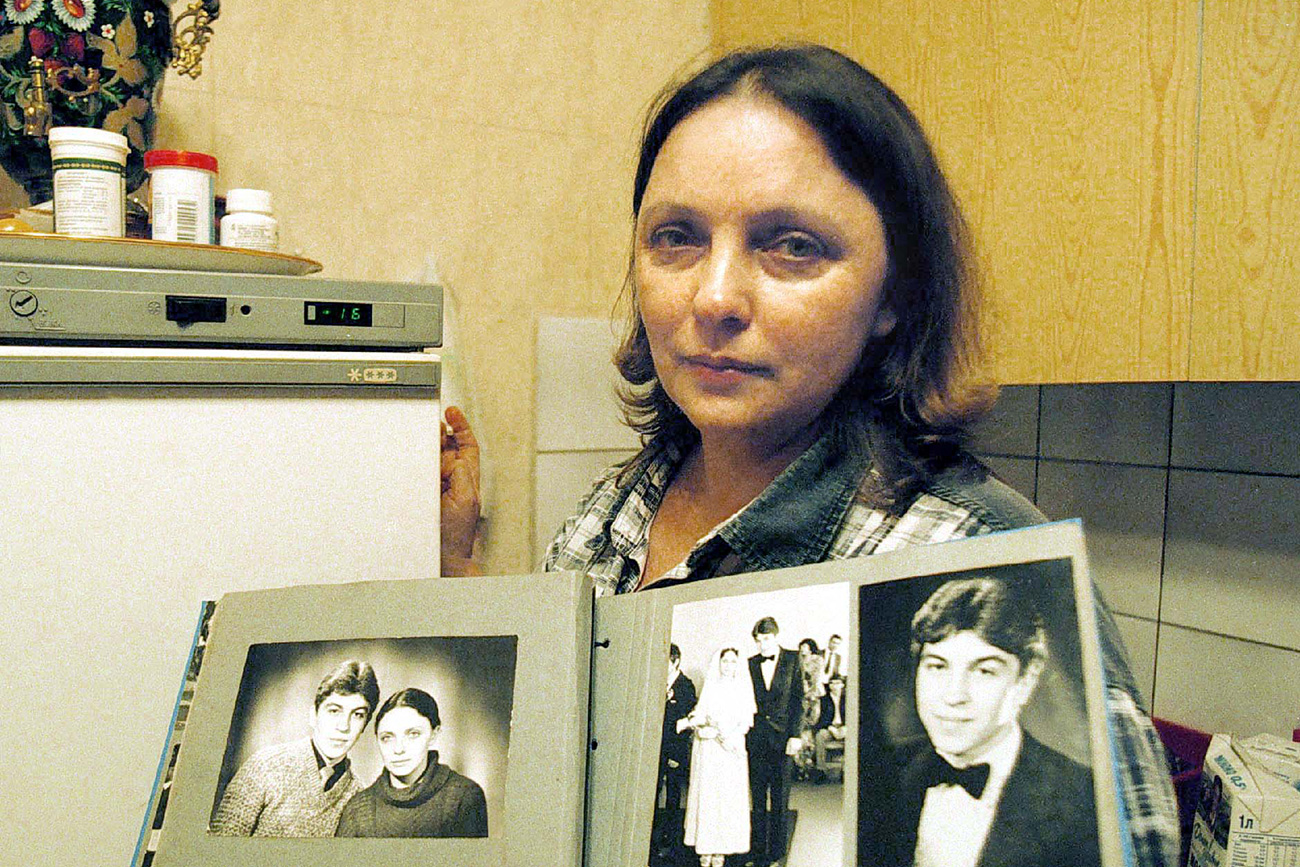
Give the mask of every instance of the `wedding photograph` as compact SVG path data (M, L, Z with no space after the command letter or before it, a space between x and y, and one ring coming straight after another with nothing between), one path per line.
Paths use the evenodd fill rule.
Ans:
M844 796L843 774L847 725L846 687L855 677L848 660L850 609L848 584L839 583L681 604L674 608L666 666L662 737L649 858L650 867L737 867L780 863L789 867L815 867L839 862L842 856Z
M505 785L514 695L517 641L515 636L366 639L257 644L250 646L235 705L208 828L209 835L288 838L325 837L486 837L504 825Z

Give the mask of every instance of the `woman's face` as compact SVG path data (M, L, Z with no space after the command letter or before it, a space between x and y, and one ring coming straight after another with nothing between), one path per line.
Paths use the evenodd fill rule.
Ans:
M728 651L722 654L719 665L722 676L727 677L735 677L738 665L738 657L736 653Z
M417 779L424 770L428 759L428 754L438 730L432 726L430 720L412 708L403 706L392 709L379 720L376 731L384 764L391 776L407 784Z
M776 447L810 437L816 421L853 370L869 338L888 334L896 319L881 307L882 286L888 266L882 219L863 191L838 169L812 126L772 100L744 95L723 97L695 111L676 126L660 150L646 188L636 228L635 265L639 304L659 381L703 436L730 435Z

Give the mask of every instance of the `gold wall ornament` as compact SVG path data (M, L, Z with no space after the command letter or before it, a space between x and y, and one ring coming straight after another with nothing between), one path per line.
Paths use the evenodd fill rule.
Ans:
M78 65L57 68L48 75L48 86L62 94L85 115L98 115L100 104L98 95L101 88L100 70L96 68L86 69Z
M208 4L201 0L195 0L173 21L173 56L171 65L178 73L196 79L202 73L201 61L204 50L210 40L212 32L211 22L215 16L209 12ZM190 23L182 25L190 18Z
M29 136L43 137L47 135L52 124L52 112L48 100L44 61L38 57L32 57L28 64L31 80L27 88L27 99L23 109L24 122L23 127L24 133Z

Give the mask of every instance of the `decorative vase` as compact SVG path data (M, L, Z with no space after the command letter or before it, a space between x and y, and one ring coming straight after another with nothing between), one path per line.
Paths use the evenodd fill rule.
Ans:
M165 72L169 64L194 77L202 70L198 60L212 30L207 25L218 13L218 0L196 0L177 19L175 33L166 0L4 0L0 16L0 166L23 187L34 204L51 198L52 178L47 132L53 126L94 127L125 135L130 145L126 173L127 191L134 191L144 180L143 153L152 147Z

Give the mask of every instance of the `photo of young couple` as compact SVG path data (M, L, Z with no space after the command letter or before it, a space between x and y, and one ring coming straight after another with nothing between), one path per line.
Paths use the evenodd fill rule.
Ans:
M652 867L770 865L789 867L838 863L842 834L844 744L847 729L846 684L851 677L844 651L848 632L848 591L846 585L832 585L680 605L675 609L669 650L659 770L649 863Z
M261 645L250 648L209 828L213 835L264 837L486 837L501 818L514 679L515 641L513 637L408 639Z

